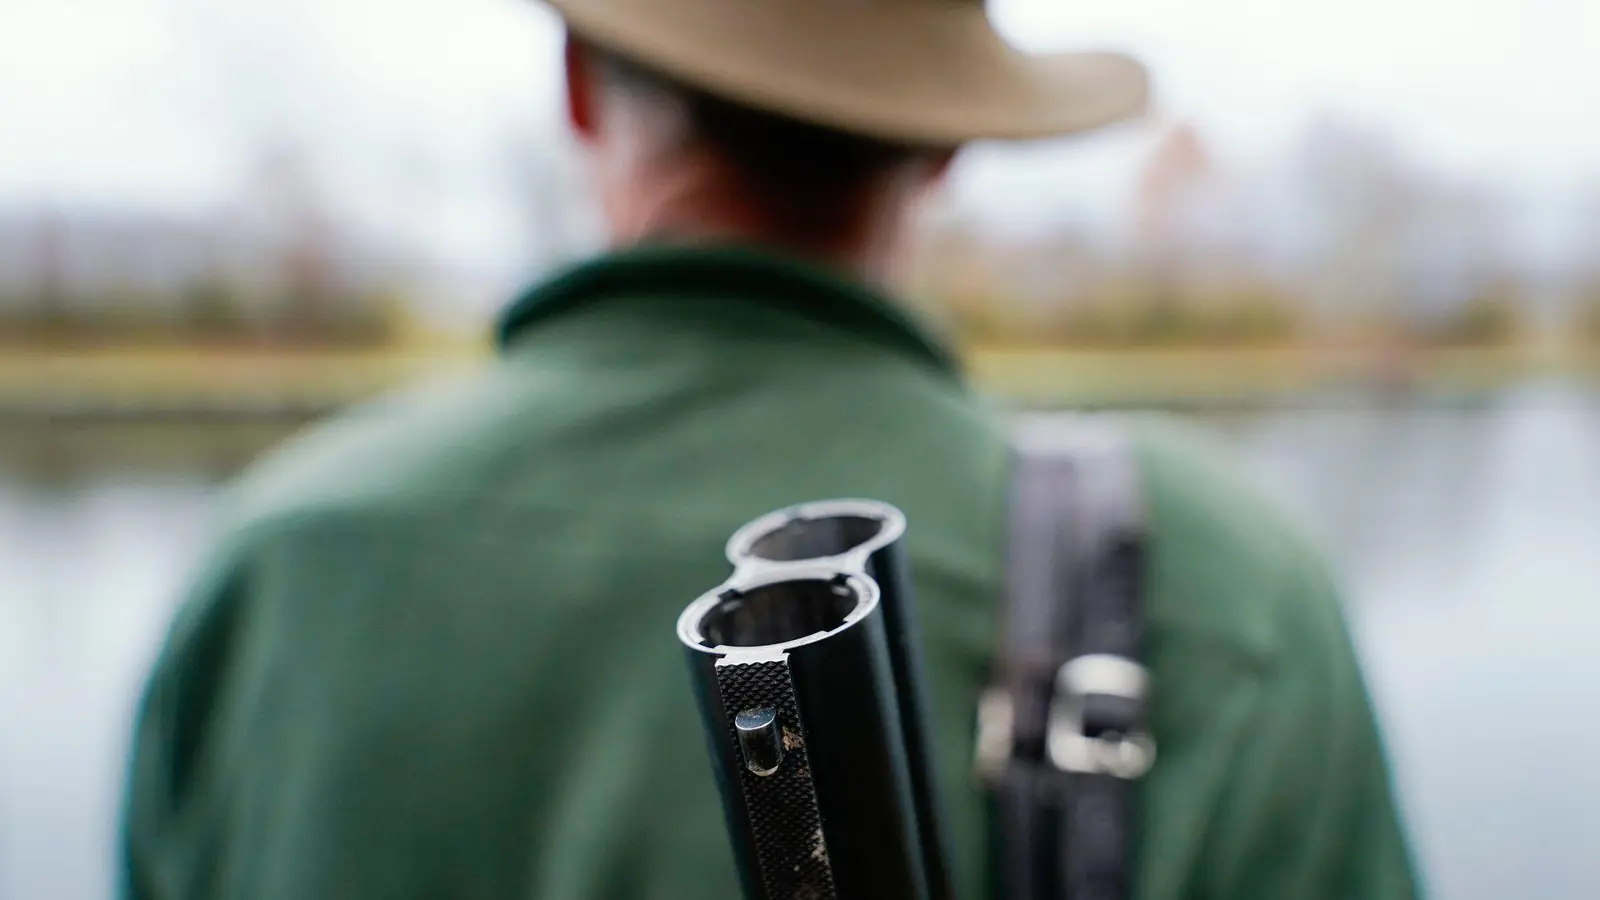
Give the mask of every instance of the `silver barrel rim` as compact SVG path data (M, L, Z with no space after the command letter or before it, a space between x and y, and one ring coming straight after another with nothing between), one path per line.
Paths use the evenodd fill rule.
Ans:
M868 557L901 538L906 531L907 519L903 512L892 505L878 501L859 499L837 499L800 504L774 511L749 522L733 534L726 546L726 557L736 568L755 562L766 564L787 564Z
M871 579L843 572L830 565L792 565L747 578L738 578L700 597L683 610L677 624L678 637L686 647L722 657L731 653L775 655L827 639L849 629L879 608L880 590Z

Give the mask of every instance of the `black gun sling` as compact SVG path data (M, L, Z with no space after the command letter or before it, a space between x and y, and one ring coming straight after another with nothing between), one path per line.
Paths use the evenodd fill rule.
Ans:
M991 684L979 707L977 766L991 791L994 880L1000 896L1010 900L1123 900L1130 896L1136 786L1154 761L1155 747L1144 728L1149 676L1140 661L1142 622L1140 606L1145 539L1138 472L1132 456L1111 424L1087 418L1022 434L1016 445L1009 518L1008 565L1000 648Z

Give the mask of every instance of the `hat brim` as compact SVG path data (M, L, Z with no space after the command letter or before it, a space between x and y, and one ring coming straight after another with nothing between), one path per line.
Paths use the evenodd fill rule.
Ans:
M1023 140L1080 133L1141 115L1149 102L1147 69L1127 55L1095 52L1031 55L1016 50L995 33L979 0L929 0L865 3L860 0L738 0L546 0L578 35L716 96L793 118L889 141L928 146L954 146L974 140Z

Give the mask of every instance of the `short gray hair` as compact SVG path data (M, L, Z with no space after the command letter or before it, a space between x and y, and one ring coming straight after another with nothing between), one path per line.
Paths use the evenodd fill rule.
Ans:
M839 215L841 203L895 169L933 155L935 150L891 143L806 122L719 98L591 43L586 46L603 88L621 93L638 102L660 107L675 106L681 116L685 139L709 148L734 168L742 183L757 194L753 199L801 225L825 226L827 218Z

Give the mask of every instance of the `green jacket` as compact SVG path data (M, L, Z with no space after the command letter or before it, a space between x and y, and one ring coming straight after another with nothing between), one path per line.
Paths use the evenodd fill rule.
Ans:
M745 250L633 250L583 265L521 298L502 319L499 361L468 380L378 401L314 431L260 465L239 487L233 522L195 581L151 678L140 711L125 814L125 895L134 900L468 900L735 897L739 889L674 623L683 606L726 577L723 543L747 519L789 503L845 496L875 497L902 507L924 635L943 795L962 897L984 894L984 805L970 772L974 706L995 640L1007 466L1006 433L962 384L951 357L881 297L821 272ZM1138 897L1396 900L1416 894L1384 755L1333 584L1320 561L1198 435L1155 419L1134 424L1154 540L1146 608L1159 762L1143 785Z

